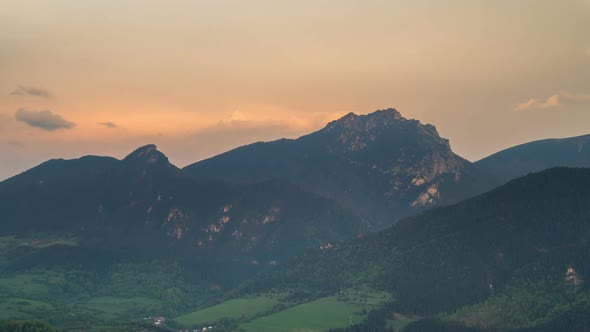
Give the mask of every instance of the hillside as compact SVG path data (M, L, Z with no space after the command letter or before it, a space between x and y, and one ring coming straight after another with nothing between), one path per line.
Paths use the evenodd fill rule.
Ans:
M529 328L535 324L542 325L583 310L590 310L588 292L581 280L587 279L590 269L586 259L590 232L590 169L557 168L520 178L490 192L449 207L438 208L404 220L387 230L346 243L335 243L328 249L310 251L286 262L270 273L264 274L243 287L241 293L254 293L271 289L298 289L311 297L328 295L353 286L367 285L375 289L391 292L395 299L390 312L422 316L436 315L449 320L501 329ZM542 299L544 304L530 312L524 310ZM456 316L444 316L460 309Z
M193 309L237 285L252 275L310 247L316 247L326 242L349 239L366 231L368 224L333 201L305 191L285 180L271 180L250 184L230 185L217 181L197 181L169 162L168 158L152 144L138 148L122 160L90 156L72 160L51 160L0 184L0 319L42 319L64 330L83 330L103 326L105 330L128 330L128 324L145 326L146 322L137 320L142 317L178 314Z
M274 180L248 185L227 185L220 182L194 180L169 162L167 158L152 145L138 149L121 161L104 157L86 157L72 161L58 160L50 161L0 184L0 209L3 219L0 230L5 233L44 231L76 233L82 236L84 244L149 252L167 252L178 256L214 256L216 260L238 260L244 262L256 261L265 264L288 256L304 248L328 241L350 238L365 229L361 219L345 211L332 201L304 191L286 181Z
M494 154L476 162L475 165L484 171L495 176L500 183L504 183L512 179L525 175L529 173L541 171L553 167L590 167L590 135L585 135L576 137L557 139L548 139L531 142L512 147Z

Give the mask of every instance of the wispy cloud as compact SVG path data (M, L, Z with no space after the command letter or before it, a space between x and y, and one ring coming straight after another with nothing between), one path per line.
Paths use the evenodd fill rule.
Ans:
M189 137L189 140L194 142L202 150L214 151L217 153L248 143L273 140L286 137L291 138L297 137L307 132L306 124L298 124L296 120L288 118L284 120L264 118L259 118L255 115L239 111L234 111L230 116L216 124L204 129L200 130Z
M108 128L114 129L115 128L119 128L119 126L113 122L109 121L105 122L98 122L97 124L105 127Z
M73 122L66 120L59 115L54 113L49 110L40 110L38 111L21 108L15 112L15 120L23 122L30 126L42 129L48 131L52 131L60 129L69 129L74 127L76 125Z
M520 103L515 106L514 111L540 110L544 109L557 108L561 106L574 105L590 105L590 94L584 93L573 94L566 91L560 91L560 92L549 97L545 99L532 98L525 102Z
M11 146L18 148L24 148L24 144L20 141L16 140L9 140L5 142L5 143Z
M52 93L46 90L38 88L30 87L20 86L12 92L11 91L11 95L24 96L30 96L46 98L50 98L53 96Z

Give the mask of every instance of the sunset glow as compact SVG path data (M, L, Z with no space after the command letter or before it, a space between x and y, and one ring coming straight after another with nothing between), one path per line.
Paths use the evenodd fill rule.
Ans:
M349 112L363 114L393 106L405 116L436 125L443 137L449 138L455 151L473 161L507 146L539 138L571 136L590 132L590 6L583 0L474 1L470 0L436 1L266 1L174 1L163 7L156 1L53 1L5 0L0 7L0 178L9 177L49 158L104 154L122 157L140 144L157 143L179 167L250 142L304 135ZM20 108L30 112L46 110L75 125L48 130L17 119L15 115Z

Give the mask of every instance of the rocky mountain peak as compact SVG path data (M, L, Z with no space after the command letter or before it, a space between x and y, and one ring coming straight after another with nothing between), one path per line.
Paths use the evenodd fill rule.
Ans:
M396 109L390 108L376 111L366 115L357 115L352 112L337 120L331 122L323 129L317 133L328 138L333 143L329 143L331 151L347 151L351 152L364 150L373 145L386 146L390 151L415 147L419 145L428 146L428 145L450 151L450 146L448 140L441 138L433 125L421 123L417 120L404 118Z
M398 120L403 118L400 112L398 111L394 108L388 108L386 109L378 110L368 115L371 117L376 118L381 118L385 120Z
M158 150L156 145L152 144L149 144L138 148L124 158L124 161L137 163L139 162L151 165L155 164L164 165L168 165L170 164L168 159L163 153Z
M383 128L395 123L407 121L396 109L388 108L389 109L378 110L372 113L365 115L358 115L352 112L337 120L331 122L326 126L325 131L342 130L370 131L379 128Z

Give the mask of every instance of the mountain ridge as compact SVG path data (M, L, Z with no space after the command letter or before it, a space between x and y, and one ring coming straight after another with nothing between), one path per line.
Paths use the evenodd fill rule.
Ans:
M118 271L125 270L129 297L143 294L162 299L157 285L147 291L140 286L150 272L167 270L166 303L180 310L192 309L258 275L227 296L289 288L290 298L299 300L333 295L349 287L364 286L393 295L396 301L378 310L397 316L436 316L466 325L482 322L497 329L528 328L523 322L542 321L552 327L590 309L584 302L589 292L579 281L590 277L590 267L586 262L590 229L590 169L555 168L522 177L487 192L502 176L500 167L489 167L484 170L454 153L448 140L439 136L435 126L404 118L396 109L387 109L364 115L349 114L328 124L322 129L299 138L256 143L233 150L197 164L196 169L179 169L152 143L137 148L122 159L89 155L73 160L53 159L0 183L0 233L12 249L0 255L0 270L34 274L45 268L60 273L74 269L76 273L65 273L60 297L69 301L87 286L89 294L103 295L99 276L109 275L110 290L117 289ZM532 166L543 168L555 161L572 165L583 150L574 139L545 141L531 153L544 158L534 160ZM552 319L536 306L533 313L520 310L537 302L547 303L555 304ZM520 162L528 160L526 147L507 151ZM515 322L510 315L515 312L527 318ZM150 284L158 285L162 274L156 273ZM502 162L503 150L489 159ZM502 319L492 321L486 314L491 311ZM537 296L532 299L520 296L524 292ZM446 326L444 322L430 322L436 326ZM187 294L179 294L178 284Z
M262 265L281 259L307 247L328 241L349 238L366 229L363 219L342 208L335 202L305 191L285 180L276 179L248 185L229 185L221 182L196 180L169 162L167 157L153 145L146 145L135 150L122 160L102 157L84 157L77 159L48 161L26 172L0 183L0 207L4 222L0 223L0 231L8 234L16 232L66 232L80 235L84 243L115 249L174 254L180 257L196 256L204 258L210 255L216 260L241 261L244 265L256 260Z
M448 140L440 137L434 126L421 124L419 120L405 119L396 109L384 109L365 115L348 114L327 124L324 128L296 139L253 143L187 166L182 169L199 179L215 179L233 183L250 183L275 177L286 178L305 189L335 200L372 220L376 230L385 227L401 217L412 214L419 210L441 204L448 204L491 188L494 184L468 161L453 153Z
M553 138L534 141L521 144L500 151L473 163L479 168L495 176L499 183L503 183L511 179L531 173L554 167L590 167L590 134L564 138Z

